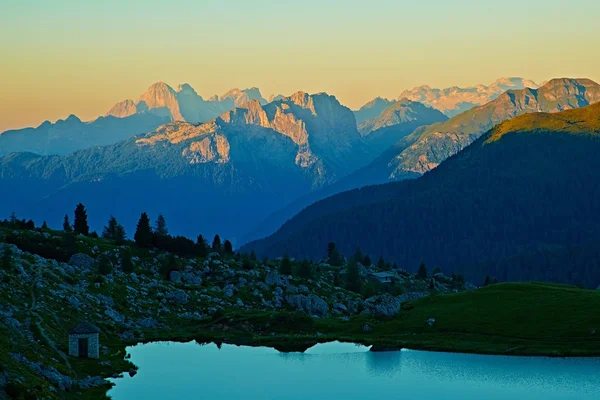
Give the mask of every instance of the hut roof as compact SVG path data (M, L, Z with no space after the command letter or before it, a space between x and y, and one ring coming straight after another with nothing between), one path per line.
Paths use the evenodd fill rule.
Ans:
M100 333L100 329L99 328L84 320L80 324L73 328L69 331L69 334L87 334Z

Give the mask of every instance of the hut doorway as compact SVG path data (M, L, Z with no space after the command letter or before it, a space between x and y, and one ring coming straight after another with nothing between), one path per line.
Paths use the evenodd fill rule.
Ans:
M78 353L79 357L82 357L87 358L88 356L88 338L79 338L78 341Z

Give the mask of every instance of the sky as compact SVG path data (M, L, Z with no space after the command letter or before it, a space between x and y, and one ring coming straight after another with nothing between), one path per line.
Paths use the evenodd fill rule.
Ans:
M464 86L489 83L502 76L519 76L539 82L556 77L587 77L600 82L600 53L598 49L600 0L410 0L296 0L177 0L163 1L141 0L0 0L0 131L28 126L36 126L45 120L53 121L74 114L87 121L106 113L116 102L130 98L135 100L154 82L163 81L173 86L188 82L205 98L235 88L259 87L264 97L274 94L289 94L301 90L311 93L324 91L334 95L353 110L377 96L396 98L403 90L426 84L432 87Z

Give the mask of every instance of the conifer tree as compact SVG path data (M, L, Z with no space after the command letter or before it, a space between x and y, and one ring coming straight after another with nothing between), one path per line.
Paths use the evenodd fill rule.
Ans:
M168 231L165 218L162 213L157 218L154 231L156 235L161 236L163 237L168 235Z
M67 233L71 233L73 230L69 220L68 215L65 214L63 222L63 231Z
M292 264L288 254L286 253L285 253L280 264L279 272L283 275L290 275L292 272Z
M208 251L208 244L206 240L203 236L202 234L199 234L197 238L196 245L197 252L199 256L204 257L207 255Z
M219 235L217 233L214 237L212 244L212 249L217 252L219 252L221 249L221 240Z
M44 220L42 225L41 228L42 229L48 229L48 227L46 221Z
M136 245L140 247L144 247L148 248L152 246L152 230L150 226L150 220L146 212L143 212L141 215L137 225L135 234L134 238Z
M372 262L369 256L367 255L366 254L361 262L363 265L367 267L372 265Z
M85 236L89 236L89 227L87 219L87 212L84 205L80 202L76 207L74 215L74 220L73 229L76 234L80 234Z
M423 279L423 280L427 278L427 269L424 263L422 261L421 264L419 266L417 273L417 278L419 279Z
M377 268L381 270L384 270L386 266L383 256L380 256L377 263Z
M312 276L312 268L311 263L307 260L303 260L298 269L298 276L305 279L310 279Z
M233 254L233 249L232 244L229 240L225 240L223 244L223 250L224 254L229 255Z
M114 216L111 216L106 227L105 225L102 235L103 238L110 239L114 240L117 245L121 245L125 243L126 239L126 235L125 228L120 224L118 222Z
M341 265L344 261L342 257L338 251L334 242L330 242L328 245L327 253L328 257L328 261L330 265L337 266Z
M121 262L121 267L123 271L124 272L129 273L133 271L133 264L130 250L128 248L124 248L126 249L121 250L120 254Z

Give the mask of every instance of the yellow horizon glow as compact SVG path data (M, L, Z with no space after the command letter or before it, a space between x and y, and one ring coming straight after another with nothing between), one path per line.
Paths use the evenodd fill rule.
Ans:
M253 2L208 0L200 3L182 0L170 3L132 0L125 2L94 2L21 0L10 4L0 18L0 88L0 131L38 125L45 120L53 121L75 114L83 120L92 120L108 111L115 103L129 98L136 100L153 82L164 81L174 88L180 83L188 83L205 99L233 88L258 87L265 98L272 94L290 94L298 90L333 94L346 106L355 109L377 96L395 99L404 90L423 85L439 88L488 84L500 77L518 76L539 82L558 77L600 79L600 54L596 51L600 28L595 20L600 13L600 4L587 0L574 0L568 4L552 0L490 2L425 0L417 4L399 1L377 0L369 2L308 0L301 5L267 0ZM569 16L564 16L564 7L569 9Z

